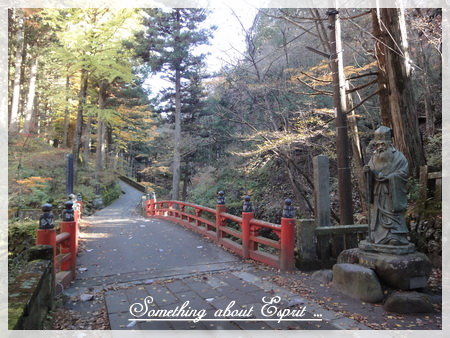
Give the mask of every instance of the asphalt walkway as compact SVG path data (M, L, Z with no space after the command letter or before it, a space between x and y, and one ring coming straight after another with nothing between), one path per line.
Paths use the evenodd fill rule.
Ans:
M122 190L126 193L109 206L84 219L88 225L81 234L84 244L84 251L78 258L79 277L84 285L91 286L114 283L119 283L189 274L208 271L215 271L230 268L240 261L237 257L219 248L211 242L194 233L175 224L161 220L144 219L139 213L139 205L142 193L121 181Z
M81 238L83 249L79 254L77 265L77 278L64 293L71 298L67 305L69 309L84 313L86 317L99 312L105 305L111 329L163 329L167 330L186 329L259 329L263 330L280 329L367 329L367 327L332 311L328 311L310 301L259 277L253 272L254 266L243 261L238 257L217 246L211 241L178 225L160 220L146 219L139 215L139 204L142 194L131 186L120 182L124 194L109 206L84 219L85 225L82 229ZM96 302L82 300L84 294L94 294ZM285 319L278 322L280 311L285 311ZM238 312L243 316L240 320L232 320L238 318ZM194 322L195 317L201 317L200 321ZM276 311L270 314L269 306ZM152 316L159 310L159 315Z

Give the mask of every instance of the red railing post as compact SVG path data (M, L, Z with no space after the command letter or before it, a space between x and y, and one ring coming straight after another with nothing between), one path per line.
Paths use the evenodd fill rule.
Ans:
M217 241L220 242L223 235L223 234L220 228L224 226L223 221L221 214L222 213L226 212L226 208L224 196L224 192L219 190L218 194L216 208L216 231Z
M195 208L195 213L196 217L201 218L202 212L202 210L196 209ZM201 221L197 219L196 219L195 223L198 228L201 224ZM209 230L208 225L206 225L206 230Z
M289 199L285 199L285 205L283 211L283 216L281 219L281 235L280 242L281 246L280 255L280 270L285 271L291 271L295 269L295 258L294 254L295 244L295 224L294 211L292 205L292 201Z
M78 201L79 209L79 219L83 218L82 217L82 213L84 208L84 202L80 200Z
M61 254L71 253L71 259L66 261L61 264L61 271L71 271L74 275L76 266L77 244L77 222L73 221L62 221L60 225L61 232L66 232L70 234L70 236L68 240L61 243L60 250Z
M250 246L250 222L254 217L254 213L252 212L243 212L242 215L242 240L243 254L243 258L246 259L250 257L249 253L252 248Z
M80 209L80 205L77 200L73 203L74 215L74 221L78 223L78 222L81 217Z
M153 200L147 200L146 203L146 216L149 217L154 216L156 214L155 209L156 208L155 201Z
M168 214L169 216L173 216L173 210L172 212L173 208L173 204L174 203L170 202L168 204L168 210L169 208Z
M52 208L52 204L44 204L42 207L43 214L40 218L39 223L39 227L36 232L36 245L51 245L53 248L53 266L55 271L56 265L56 231L54 228Z
M251 245L250 237L251 231L251 227L250 222L254 217L251 201L250 203L250 196L244 196L244 202L242 216L242 226L241 224L242 238L243 258L247 260L250 256L250 251L255 249L255 247Z
M75 278L76 258L78 250L78 232L79 234L78 223L74 219L73 201L66 201L65 204L65 208L62 214L62 221L60 225L60 231L69 233L69 239L60 244L60 253L65 254L70 253L70 260L65 261L61 265L61 271L72 271L72 278Z

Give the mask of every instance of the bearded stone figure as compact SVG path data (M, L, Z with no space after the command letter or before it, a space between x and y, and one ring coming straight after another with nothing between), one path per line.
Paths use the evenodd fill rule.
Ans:
M374 133L374 140L371 141L374 151L373 155L368 164L364 169L368 184L369 218L369 236L367 240L370 243L386 245L406 245L410 244L406 237L408 232L405 219L405 213L407 206L407 196L406 186L408 174L408 162L404 155L393 147L391 139L392 137L392 132L390 128L381 125Z

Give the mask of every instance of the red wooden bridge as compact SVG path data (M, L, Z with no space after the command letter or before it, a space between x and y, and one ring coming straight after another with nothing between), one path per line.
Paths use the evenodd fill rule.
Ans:
M156 201L156 199L147 199L144 204L144 212L147 217L164 219L174 222L209 238L245 259L249 258L272 266L284 271L295 270L294 248L295 244L295 220L293 216L293 210L290 199L285 200L285 206L281 220L281 224L275 224L255 219L251 206L250 197L246 196L244 204L244 210L240 217L227 213L222 191L215 209L210 208L186 202L165 200L166 201ZM258 235L262 229L268 229L274 232L279 239L275 240Z

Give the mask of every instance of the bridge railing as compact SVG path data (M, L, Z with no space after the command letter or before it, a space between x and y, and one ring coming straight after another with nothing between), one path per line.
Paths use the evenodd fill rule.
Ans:
M65 288L75 278L76 272L76 259L78 251L79 223L81 218L82 208L82 201L69 201L65 203L65 208L62 215L62 220L60 223L60 230L58 234L53 221L52 204L44 204L42 208L43 214L40 218L39 223L39 227L36 232L36 245L49 245L53 247L53 266L56 283L63 285Z
M158 201L154 198L146 200L144 204L144 210L147 217L166 219L179 224L211 239L242 257L246 259L252 259L286 271L295 269L295 259L294 255L295 241L295 221L290 199L286 200L280 225L255 219L249 196L245 197L244 207L241 217L227 213L222 191L220 192L216 209L206 207L186 202L169 200L163 201ZM269 229L277 235L278 240L265 237L260 235L262 229Z

